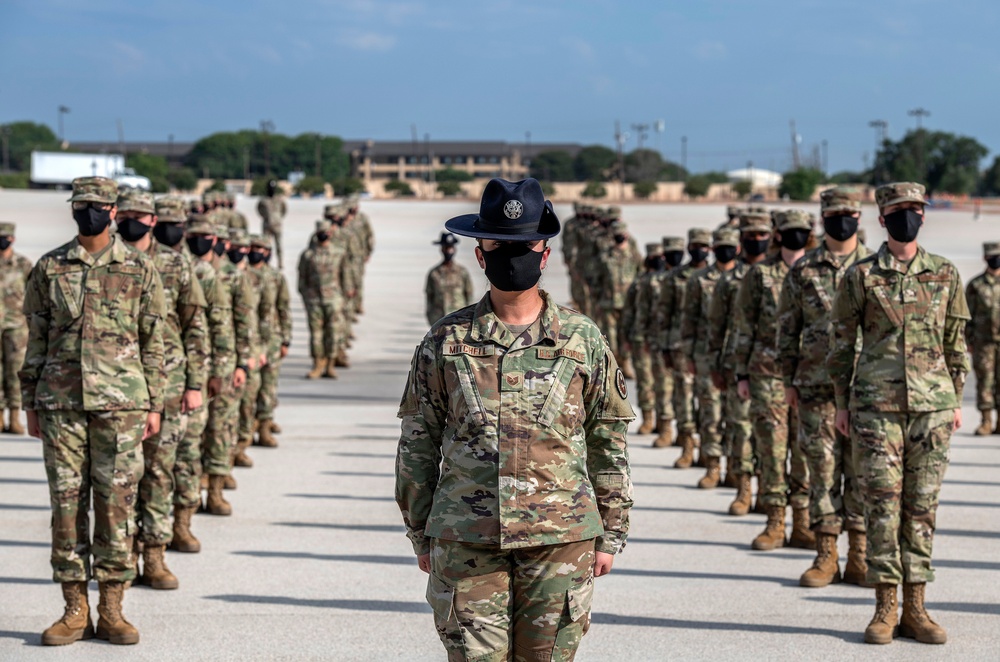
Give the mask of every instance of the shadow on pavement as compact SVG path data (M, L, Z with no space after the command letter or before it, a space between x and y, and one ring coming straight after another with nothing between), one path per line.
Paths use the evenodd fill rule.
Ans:
M712 509L685 508L668 506L634 506L632 510L640 511L684 513L707 514L723 517L728 519L732 517L726 513Z
M0 483L13 484L47 484L47 479L23 478L4 478L0 477Z
M645 577L685 579L694 579L743 582L747 581L773 583L785 586L798 586L798 579L786 577L775 577L734 574L656 570L647 570L626 568L620 569L615 568L615 574Z
M43 457L32 457L10 456L0 456L0 463L7 462L35 462L39 463L43 462Z
M943 500L940 503L941 506L956 507L987 508L1000 508L1000 503L991 503L983 502L965 501Z
M332 456L353 457L361 457L384 458L395 458L395 454L362 452L341 452L331 452L327 454Z
M331 494L319 494L298 493L294 494L285 494L286 497L298 498L321 499L338 499L351 500L374 501L389 501L394 502L396 498L387 496L369 496L353 495Z
M384 472L373 472L351 471L323 471L322 475L341 476L374 477L386 477L390 478L394 477L394 473Z
M932 565L937 567L958 569L975 570L985 570L1000 571L1000 562L978 561L952 560L936 560L932 560Z
M51 578L48 579L38 578L8 577L0 577L0 585L9 584L45 585L53 585L54 583Z
M353 434L348 434L335 437L331 440L338 441L366 440L369 441L390 441L397 442L399 439L399 435L375 435Z
M630 537L628 539L629 544L652 544L669 545L692 546L704 547L705 546L723 547L743 550L748 549L748 545L728 542L695 540L667 539L643 538Z
M0 630L0 639L19 639L23 641L25 645L41 645L39 633L33 632L7 631Z
M272 525L299 528L315 528L341 530L367 531L380 532L405 533L405 527L397 525L373 524L328 523L308 522L276 522Z
M987 463L965 462L949 462L949 466L958 467L985 468L1000 468L1000 463Z
M49 542L24 541L8 540L4 540L0 539L0 547L27 547L50 548L52 544Z
M19 510L42 511L49 511L52 506L46 505L20 504L8 504L0 503L0 510Z
M985 487L1000 487L1000 483L993 481L956 480L945 479L944 484L947 485L980 486Z
M820 635L832 637L851 643L863 644L863 638L859 632L848 632L819 628L773 625L753 623L736 623L684 620L668 618L618 615L617 614L593 613L591 619L592 623L608 625L625 625L694 630L732 631L754 633Z
M363 555L331 555L302 552L256 551L234 551L233 554L258 558L273 558L309 560L355 562L379 564L404 565L415 565L415 556L385 556Z
M935 610L981 614L1000 615L1000 604L963 602L946 602L926 601L927 610L931 612ZM874 604L874 600L870 598L861 598L830 596L809 596L805 598L812 601L848 605L863 605L870 606Z
M1000 532L992 531L966 530L937 529L934 535L962 537L989 538L1000 538Z
M307 599L279 596L260 596L235 594L229 595L206 596L205 599L236 603L267 604L367 611L396 612L401 613L430 613L432 609L425 603L413 602L370 600L336 599Z

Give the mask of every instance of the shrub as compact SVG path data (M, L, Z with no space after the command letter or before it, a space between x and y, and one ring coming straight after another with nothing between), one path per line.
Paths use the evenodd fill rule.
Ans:
M386 192L395 194L396 197L410 197L414 196L414 192L411 187L407 182L400 180L392 180L385 184L384 189Z
M295 191L304 197L310 197L317 194L323 194L325 191L325 183L321 177L313 176L308 176L300 180L296 187Z
M581 193L582 197L595 198L604 198L607 194L607 190L601 182L597 181L589 181Z
M443 194L444 196L449 197L460 195L462 191L461 185L457 182L453 181L443 181L438 183L437 187L437 191Z
M658 187L656 182L647 180L645 180L636 182L633 186L633 193L637 198L648 199L653 193L657 191Z

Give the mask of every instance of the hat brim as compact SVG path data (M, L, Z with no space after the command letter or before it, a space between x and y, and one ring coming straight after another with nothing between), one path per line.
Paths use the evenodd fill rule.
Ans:
M854 207L847 205L835 205L837 206L832 206L821 209L821 214L829 212L861 213L861 209L860 206Z
M896 198L885 202L879 207L880 209L905 202L915 202L927 206L933 206L926 199L911 197L913 196L904 196L902 197Z
M81 194L74 195L66 201L71 202L85 201L86 202L96 202L115 205L117 202L117 198L110 200L108 198L92 193L83 193Z
M478 239L489 239L501 241L519 241L524 242L546 240L556 236L560 231L560 223L553 210L550 202L546 200L544 210L536 231L528 233L502 233L480 230L475 226L479 218L479 213L460 215L450 219L444 224L447 230L457 235L470 237Z
M755 232L770 233L774 230L770 225L760 224L755 224L753 225L748 225L740 228L740 233Z

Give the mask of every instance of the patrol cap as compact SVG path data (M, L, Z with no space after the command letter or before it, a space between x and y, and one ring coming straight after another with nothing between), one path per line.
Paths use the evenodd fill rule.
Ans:
M670 236L672 237L663 237L662 242L665 252L678 251L684 251L686 247L683 237Z
M128 189L120 193L117 200L117 207L120 212L127 211L134 211L146 214L155 214L156 210L153 193L134 188Z
M230 236L230 230L227 226L222 226L208 222L213 227L214 233L220 240L229 240Z
M727 213L726 211L728 217L738 217L741 213L741 209L736 206L731 205L727 207Z
M459 242L458 238L453 234L449 232L442 232L438 241L432 243L432 245L437 245L444 246L448 247L457 245Z
M1000 255L1000 242L985 242L983 245L984 252L984 256L988 257L993 256ZM2 225L0 225L0 234L2 234Z
M708 246L712 246L712 233L709 229L701 228L693 228L688 230L688 244L702 244Z
M215 191L211 190L205 190L202 195L202 200L203 204L211 204L215 199Z
M0 222L0 236L6 236L11 237L15 236L15 230L16 226L14 223L4 222Z
M928 205L927 201L925 197L926 190L923 184L912 182L898 182L884 185L877 188L875 194L876 202L880 209L904 202L916 202L922 205Z
M115 204L118 197L118 186L114 180L104 177L79 177L72 180L72 195L68 202L95 202L109 204Z
M270 237L262 235L255 234L249 236L251 248L261 248L271 250L272 246Z
M622 233L627 232L628 228L627 224L620 220L616 220L611 223L610 229L611 229L613 233Z
M822 191L820 195L821 207L821 213L830 212L839 212L852 213L861 211L861 192L857 187L838 186L833 188Z
M770 233L772 229L770 217L770 214L766 212L760 212L747 210L742 213L740 217L740 232L763 232Z
M195 214L189 218L185 226L185 230L186 234L213 235L217 235L219 230L209 221L207 217L201 214Z
M236 195L231 192L227 191L222 194L221 198L224 197L227 202L236 203Z
M184 222L187 218L186 204L181 198L174 196L165 196L155 201L155 212L158 218L158 222Z
M329 220L326 219L316 220L315 227L315 232L325 232L330 229L332 224Z
M734 228L728 227L724 227L716 230L713 234L713 246L729 246L738 247L740 242L739 237L739 231Z
M189 212L193 212L197 209L201 208L203 203L197 199L192 199L187 202L187 207Z
M330 216L340 216L343 210L342 207L339 203L332 203L324 206L323 213L325 217Z
M813 230L813 225L808 213L804 211L796 209L789 209L778 213L777 220L777 228L779 231L795 229L800 229Z
M251 244L249 235L245 230L238 228L230 228L228 239L233 246L242 247L249 247Z
M651 242L646 244L645 248L647 256L653 257L661 255L665 252L662 244L660 243Z

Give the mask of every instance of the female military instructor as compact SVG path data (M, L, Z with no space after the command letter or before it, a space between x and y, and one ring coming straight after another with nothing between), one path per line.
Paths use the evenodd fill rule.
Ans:
M504 661L572 660L588 625L594 579L611 571L614 556L625 546L632 496L626 441L626 425L634 418L622 373L597 325L586 316L557 304L537 285L551 252L546 242L560 232L560 224L536 179L513 182L493 178L485 188L479 213L454 217L445 224L448 231L477 239L476 256L492 286L479 302L438 320L416 348L399 412L402 422L396 469L396 498L421 569L430 574L427 596L449 660Z

